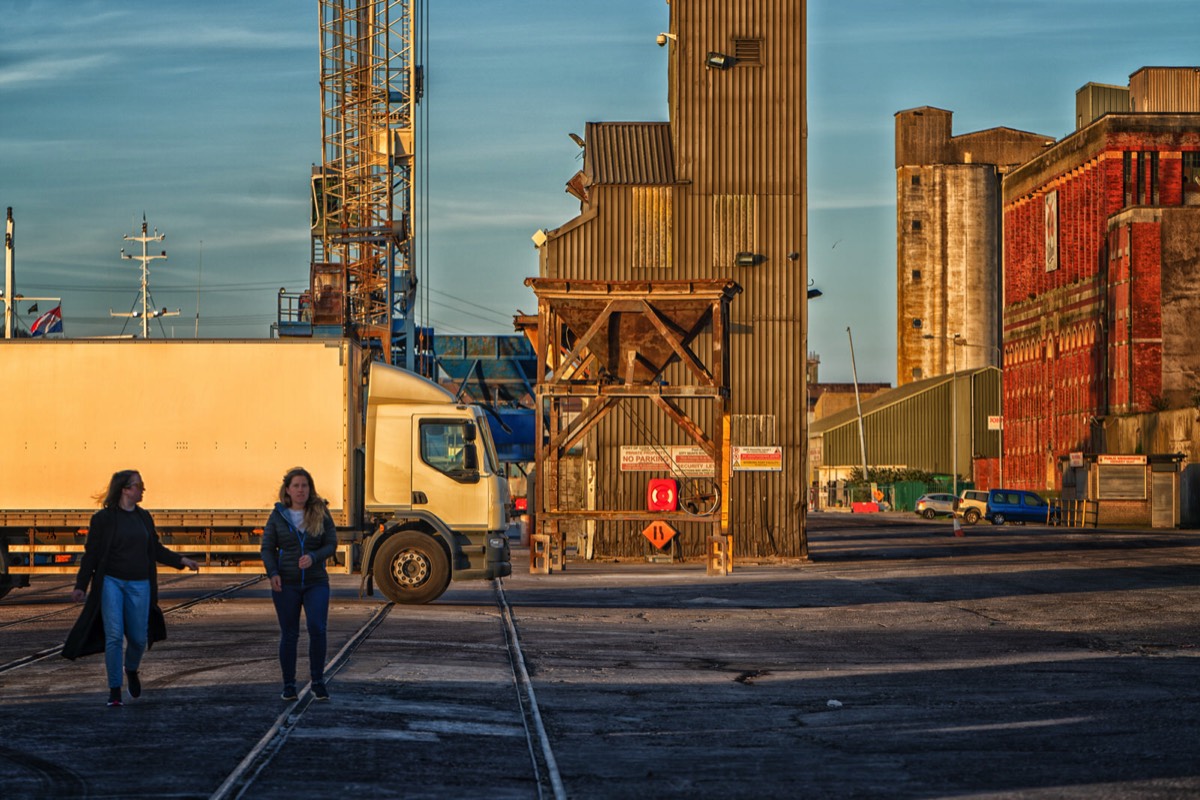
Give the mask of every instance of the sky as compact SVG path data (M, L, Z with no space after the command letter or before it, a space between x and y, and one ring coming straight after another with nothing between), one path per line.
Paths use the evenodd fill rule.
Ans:
M138 325L109 314L130 312L138 301L140 262L120 257L141 247L122 238L139 233L142 217L166 239L149 247L168 256L150 263L152 305L181 313L155 321L151 336L259 337L268 335L280 287L296 292L307 287L309 254L309 174L321 156L317 0L256 0L252 2L160 0L0 0L0 206L14 209L17 291L26 296L61 297L67 336L131 334ZM954 135L1001 126L1062 138L1073 131L1074 92L1088 81L1123 85L1140 66L1200 65L1194 34L1195 0L809 0L809 274L824 296L810 304L809 349L821 357L821 381L849 381L851 328L859 381L896 383L894 113L926 104L954 111ZM536 313L536 300L522 281L538 272L532 232L562 225L579 212L563 185L579 168L580 149L567 137L590 121L666 120L666 49L655 46L656 33L669 29L666 0L430 0L424 59L428 216L423 259L429 264L417 318L442 333L511 333L514 312ZM18 301L17 310L26 329L35 317Z

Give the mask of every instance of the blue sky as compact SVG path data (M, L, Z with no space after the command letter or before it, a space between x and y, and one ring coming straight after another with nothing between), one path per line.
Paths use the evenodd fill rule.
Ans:
M183 312L164 321L167 335L192 336L199 301L201 336L263 336L274 317L277 288L302 289L308 274L308 174L320 155L316 1L312 0L64 2L0 0L0 206L15 209L18 288L24 295L61 295L68 335L116 334L124 323L108 311L130 311L137 297L138 264L118 256L143 216L164 234L168 259L150 265L155 304ZM1123 85L1139 66L1197 64L1194 0L914 0L813 0L809 4L810 275L825 294L811 305L810 348L821 356L823 381L850 379L846 326L852 327L860 381L895 381L895 257L893 113L928 104L952 110L956 134L1002 125L1062 138L1073 129L1074 92L1088 80ZM530 234L568 222L579 208L562 186L578 167L578 148L566 137L589 121L666 119L666 51L653 43L669 18L665 0L526 0L510 3L431 0L426 64L429 159L428 318L442 332L509 333L514 311L534 312L536 303L521 281L538 271Z

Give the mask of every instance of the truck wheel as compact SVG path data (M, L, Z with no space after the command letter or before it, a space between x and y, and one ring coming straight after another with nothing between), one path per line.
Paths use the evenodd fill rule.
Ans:
M964 518L967 523L973 525L977 523L980 517L980 512L976 509L971 508L964 513Z
M450 581L450 568L448 556L442 546L431 535L409 530L396 533L383 542L374 560L373 571L374 581L388 599L400 604L422 604L431 602L443 594Z
M999 525L1001 526L1005 524L1006 518L1003 513L997 513L993 515L992 521L994 525Z

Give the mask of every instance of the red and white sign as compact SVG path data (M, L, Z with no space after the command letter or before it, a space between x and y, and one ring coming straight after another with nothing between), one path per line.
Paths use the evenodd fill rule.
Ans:
M1097 455L1097 464L1102 465L1146 465L1146 455Z
M999 415L988 415L988 431L997 430L1003 430L1003 416Z
M782 446L734 446L732 450L732 462L731 467L733 471L782 471Z
M1069 453L1069 466L1073 468L1078 468L1084 466L1084 454L1080 451Z
M715 469L714 462L703 449L697 446L676 446L621 446L620 451L620 468L621 472L643 471L668 472L678 475L693 477L712 477Z
M653 478L648 481L647 492L647 511L675 511L678 503L678 489L677 482L670 478Z

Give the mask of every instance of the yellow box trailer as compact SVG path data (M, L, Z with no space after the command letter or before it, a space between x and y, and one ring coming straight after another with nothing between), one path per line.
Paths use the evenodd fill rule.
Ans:
M197 558L210 571L259 571L258 536L277 498L282 475L294 465L308 468L339 529L341 567L362 573L365 593L376 584L389 599L409 603L429 602L442 594L451 579L500 577L511 573L507 535L509 492L481 409L456 403L449 391L417 375L372 360L349 339L224 340L63 340L0 340L0 369L10 379L3 417L7 435L0 436L0 542L5 551L0 573L0 597L25 573L75 571L89 520L113 472L136 468L148 486L142 505L152 513L166 544Z

